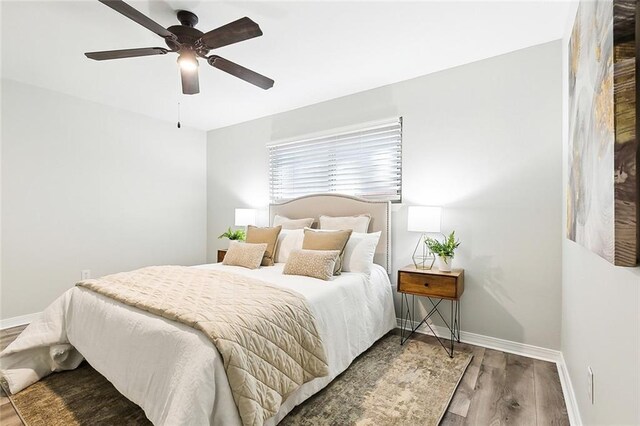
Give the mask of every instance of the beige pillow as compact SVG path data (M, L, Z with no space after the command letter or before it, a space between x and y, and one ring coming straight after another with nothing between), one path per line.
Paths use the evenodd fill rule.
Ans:
M290 275L299 275L317 278L323 280L330 280L333 275L335 265L341 252L337 250L310 250L298 249L291 252L283 270L283 274Z
M222 263L225 265L235 266L239 266L251 269L255 269L259 267L263 259L263 256L268 245L266 243L258 244L254 244L231 241L228 249Z
M283 216L275 215L274 217L272 226L276 226L281 225L283 229L303 229L306 227L312 227L314 220L314 218L292 219Z
M262 266L274 266L275 248L278 240L278 236L281 230L281 226L278 226L270 228L267 227L261 228L249 225L247 229L246 238L246 243L257 244L262 243L266 243L267 245L262 262Z
M329 231L315 231L307 228L304 231L303 249L316 250L337 250L340 252L340 256L336 262L334 269L334 275L340 275L342 268L342 259L345 247L353 230Z
M319 221L319 228L323 230L343 230L350 229L354 232L361 233L367 233L368 231L369 225L371 218L369 214L360 214L362 215L340 217L324 216L320 216Z

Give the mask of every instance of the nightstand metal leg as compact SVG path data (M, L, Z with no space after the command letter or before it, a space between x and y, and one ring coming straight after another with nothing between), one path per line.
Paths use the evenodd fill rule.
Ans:
M454 351L454 342L460 342L460 309L459 300L449 300L449 304L450 310L449 321L446 320L438 308L443 299L439 299L435 303L432 298L428 297L427 298L433 307L429 313L421 323L425 323L429 328L450 357L453 357ZM446 327L448 328L450 336L449 347L445 346L444 342L440 338L427 321L436 312Z
M404 340L405 321L404 300L404 294L402 294L401 297L400 321L401 341L401 345L403 344Z
M436 312L438 312L437 307L441 300L439 300L421 321L417 325L415 319L415 295L411 295L412 299L411 306L408 300L408 295L403 292L401 300L401 326L400 324L401 332L401 345L405 343L417 330L423 324L427 325L431 330L434 335L437 335L431 327L427 320ZM405 312L404 305L406 302L407 308ZM405 331L407 334L405 337Z
M409 306L408 295L403 293L401 299L401 322L400 326L401 330L401 345L403 345L413 333L415 330L413 327L414 322L415 302L415 297L412 297L412 306ZM404 306L406 302L406 312L405 314ZM405 333L407 330L407 335L405 338Z
M440 304L444 299L439 299L435 303L432 298L427 297L432 306L424 318L417 325L414 319L415 315L415 295L411 295L412 299L410 304L407 293L403 293L401 299L401 322L400 326L401 330L401 345L403 345L424 323L449 356L453 358L454 350L454 341L460 341L460 333L459 328L460 322L459 318L460 314L459 305L459 301L450 300L450 317L448 322L438 308ZM436 312L450 332L449 346L447 347L430 323L429 320Z
M400 317L400 321L401 341L401 345L402 343L404 332L404 301L402 295L401 298L401 302Z
M454 305L455 301L451 299L450 304L450 321L451 327L449 327L450 331L450 357L453 358L454 345L455 339L455 327L454 310L455 312Z
M458 334L459 340L457 341L460 341L461 320L461 300L458 300Z
M456 310L456 320L455 324L456 326L455 328L457 336L457 342L460 342L460 330L461 324L460 326L461 321L460 316L460 300L459 300L455 302Z

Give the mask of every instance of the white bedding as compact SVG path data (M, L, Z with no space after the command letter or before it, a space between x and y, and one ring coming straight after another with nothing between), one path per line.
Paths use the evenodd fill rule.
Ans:
M188 326L168 320L126 305L79 287L73 287L44 311L42 319L29 326L18 339L3 352L0 359L3 374L13 393L57 366L73 366L80 359L73 359L72 353L54 363L50 355L65 348L55 344L70 343L125 396L142 407L150 420L157 425L241 425L240 419L229 387L221 358L214 346L204 335ZM344 273L328 282L306 277L282 275L283 264L252 270L212 263L199 268L222 268L288 288L300 293L308 299L328 356L330 375L307 383L289 396L276 416L270 419L266 425L276 425L291 409L324 387L335 377L347 368L354 359L395 326L395 314L390 283L385 269L375 264L370 278L358 273Z

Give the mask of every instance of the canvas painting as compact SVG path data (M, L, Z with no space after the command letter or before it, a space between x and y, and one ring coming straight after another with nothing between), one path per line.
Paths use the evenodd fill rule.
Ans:
M611 1L582 1L579 6L569 46L569 176L567 195L567 237L592 251L615 265L634 266L638 260L638 178L636 169L638 161L636 90L637 73L635 39L636 0L615 0Z

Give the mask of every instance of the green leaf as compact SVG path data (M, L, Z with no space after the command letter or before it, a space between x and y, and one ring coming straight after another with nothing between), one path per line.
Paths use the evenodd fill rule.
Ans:
M230 240L234 240L243 241L246 239L246 235L244 230L240 229L241 230L232 230L230 226L227 231L219 236L219 239L223 238L227 238Z
M425 237L424 243L426 244L430 251L439 256L448 257L454 257L455 249L459 247L460 243L455 237L455 231L452 231L450 235L445 237L443 243L437 240L429 237Z

